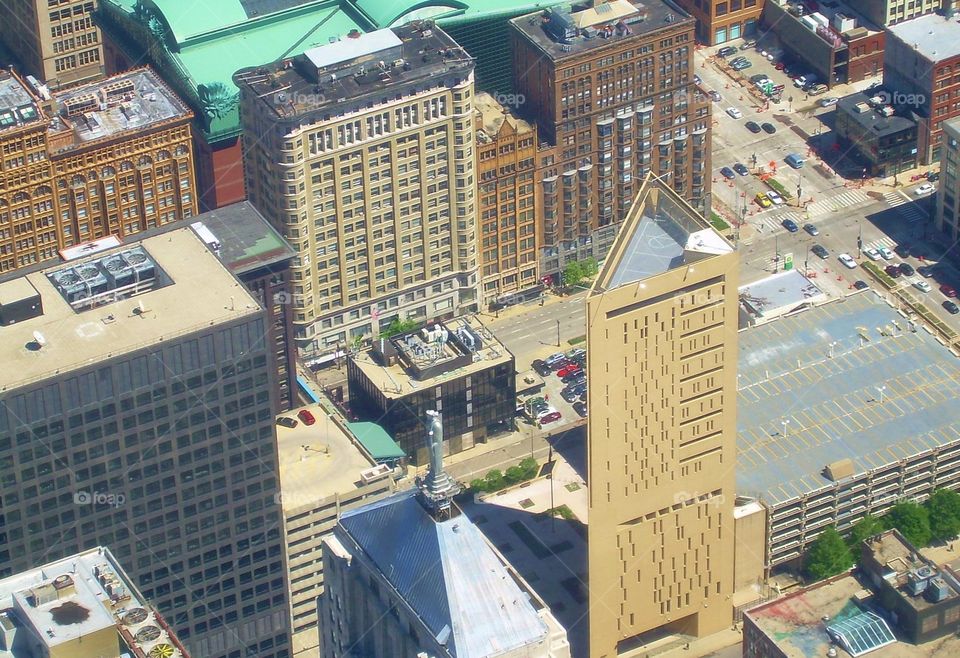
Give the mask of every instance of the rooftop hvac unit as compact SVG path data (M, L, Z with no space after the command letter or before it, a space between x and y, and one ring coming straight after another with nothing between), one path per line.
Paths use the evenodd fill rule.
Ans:
M153 261L142 248L134 248L120 254L132 269L136 272L137 280L141 282L155 278L156 274L156 269Z
M134 284L136 281L136 274L133 269L123 258L119 253L103 259L102 263L104 271L108 279L112 283L112 287L116 288Z
M929 582L926 591L926 596L931 602L936 603L940 602L950 597L951 593L951 589L945 580L941 577L933 577Z

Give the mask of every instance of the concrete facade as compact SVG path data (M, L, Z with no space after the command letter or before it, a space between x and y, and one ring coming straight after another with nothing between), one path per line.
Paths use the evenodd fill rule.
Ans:
M736 458L737 282L738 257L731 245L699 217L699 213L651 176L635 198L625 225L587 300L589 400L588 435L590 656L600 658L628 654L656 630L699 636L719 631L731 623L734 568L734 471Z
M479 264L477 246L472 59L439 29L413 22L401 28L382 30L348 39L351 49L337 43L321 46L274 69L248 69L237 73L245 135L252 141L244 159L249 199L297 249L299 257L293 266L296 341L300 352L310 357L376 337L395 319L423 321L477 310Z
M937 206L935 220L937 229L955 240L960 234L960 117L943 123L944 139L940 163L940 172L941 176L940 189L936 199Z

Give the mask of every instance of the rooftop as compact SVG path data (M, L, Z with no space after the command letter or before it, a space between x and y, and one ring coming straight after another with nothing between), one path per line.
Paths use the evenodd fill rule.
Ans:
M473 103L475 116L479 119L480 127L477 131L477 139L481 144L488 143L495 139L505 122L512 126L516 133L525 133L533 130L532 124L515 116L503 107L493 96L485 92L475 94Z
M739 288L740 301L752 316L769 319L792 312L811 304L825 300L826 296L819 287L798 270L794 269L778 273Z
M437 522L427 513L412 491L406 491L370 505L344 513L339 526L359 547L424 622L434 636L457 658L479 658L502 655L524 646L547 640L548 628L531 603L529 595L521 589L480 531L465 514Z
M22 81L10 70L1 69L0 74L0 131L13 127L23 125L43 118L37 99L28 89Z
M335 494L350 492L361 485L361 472L375 466L364 455L338 423L331 419L320 405L308 407L316 419L315 424L308 426L301 422L294 429L277 425L277 439L283 511L286 515L308 504L316 507L318 502Z
M376 462L388 462L401 459L407 455L381 425L373 422L356 421L347 423L349 429L360 443Z
M618 237L595 283L595 290L599 291L612 289L630 283L638 282L650 277L715 256L733 252L733 246L707 223L697 211L651 174L642 185L619 232Z
M203 240L214 238L219 248L214 250L218 257L238 276L253 270L291 259L296 256L296 252L249 201L243 201L195 216L190 222L197 231L197 224L203 225L209 233L201 229L198 233Z
M934 563L921 556L913 546L906 541L898 531L890 530L867 539L862 548L865 553L869 553L883 571L879 575L895 588L905 602L917 610L924 610L960 596L960 591L953 577L940 571Z
M123 637L123 643L144 655L183 658L189 656L162 619L147 603L107 549L97 548L0 580L0 626L6 631L13 629L13 646L27 649L0 650L0 656L7 658L30 658L35 655L30 649L33 641L40 641L49 653L55 653L58 645L75 642L79 638L110 631ZM19 633L26 633L30 640L16 639ZM121 643L116 638L112 641L119 647Z
M837 110L844 113L859 124L865 131L869 131L880 137L899 133L916 127L916 123L910 119L901 115L893 114L886 116L880 112L892 113L893 108L884 102L891 97L889 93L881 90L868 93L856 93L840 98Z
M357 355L352 361L369 380L388 398L400 398L427 387L437 385L449 379L460 378L497 365L507 363L514 357L477 317L446 320L416 331L375 342L374 349Z
M78 260L22 275L0 279L0 292L9 285L24 288L17 279L25 278L38 293L42 304L42 315L0 328L0 361L6 365L0 376L0 393L87 366L100 360L146 348L176 336L203 330L211 326L260 314L260 306L245 288L190 229L185 227ZM61 290L66 283L61 276L72 268L91 285L109 287L109 272L99 266L90 279L76 269L97 261L103 263L117 255L132 253L147 256L162 274L162 285L148 289L141 283L141 292L133 299L110 301L104 298L93 308L75 308L81 299L72 304ZM49 276L55 273L61 279L60 289ZM42 335L42 346L36 339Z
M911 324L870 291L828 303L781 320L741 331L739 344L737 493L761 498L772 507L832 485L823 472L827 465L850 458L856 474L956 441L960 433L960 408L954 402L960 394L960 364L929 333Z
M939 14L928 14L898 23L887 28L894 36L912 47L923 57L929 61L934 62L939 61L960 55L960 23L955 19L949 19Z
M59 149L80 146L88 142L116 136L128 132L140 132L151 126L176 119L189 119L193 114L150 68L140 68L104 80L74 88L54 95L54 106L60 108L52 121L51 132L71 132L74 138Z
M385 90L389 88L408 87L412 90L415 83L444 84L442 76L452 74L465 78L473 68L473 59L445 33L429 23L417 22L394 28L379 30L364 34L357 32L339 41L310 49L294 59L294 65L286 68L250 68L239 71L234 78L239 85L247 85L278 118L291 118L333 107L356 106L365 107L368 101L386 102Z
M587 51L609 45L611 41L627 37L651 33L662 29L673 28L682 22L693 24L694 19L682 9L668 0L645 0L641 3L628 0L612 0L593 8L587 3L557 6L547 10L542 14L532 14L515 18L510 21L516 29L553 61L580 55Z
M866 607L857 601L869 600L871 593L852 575L846 574L816 584L745 612L761 632L782 651L787 658L810 658L826 656L829 649L836 646L827 631L828 627L834 630L854 627L868 620L873 622L875 633L866 634L877 648L869 653L871 658L924 658L937 655L948 656L960 650L960 639L952 635L920 646L902 642L889 643L893 638L886 623L871 617ZM838 655L850 655L849 651Z

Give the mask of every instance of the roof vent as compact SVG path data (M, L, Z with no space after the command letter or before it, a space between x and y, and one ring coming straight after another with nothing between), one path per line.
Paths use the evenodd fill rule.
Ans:
M351 39L357 39L361 36L361 32L358 29L354 28L355 29L351 29L347 36Z

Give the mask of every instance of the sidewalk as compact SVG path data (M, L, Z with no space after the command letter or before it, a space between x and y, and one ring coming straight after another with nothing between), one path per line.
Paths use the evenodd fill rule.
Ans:
M506 320L511 319L524 314L532 309L541 307L540 301L538 300L533 300L512 305L493 313L487 311L483 311L477 314L481 321L491 329L495 329L498 324ZM578 297L586 294L586 290L582 290L571 294L567 294L562 296L552 292L545 293L545 298L543 301L542 307L546 307L569 301Z

